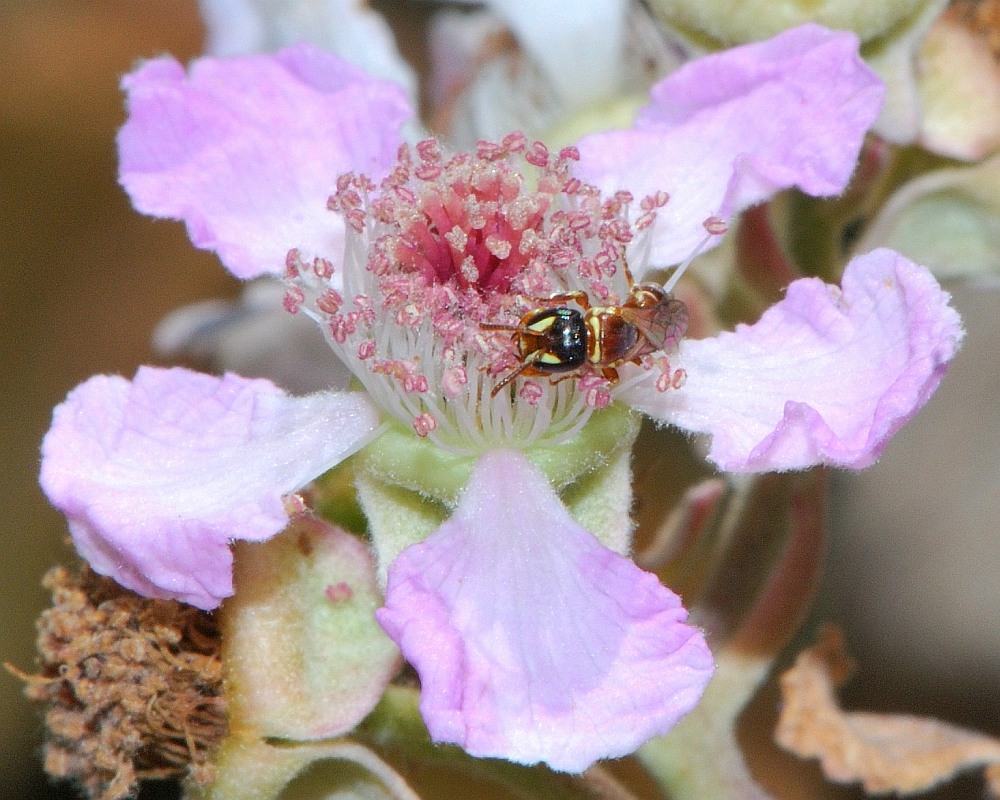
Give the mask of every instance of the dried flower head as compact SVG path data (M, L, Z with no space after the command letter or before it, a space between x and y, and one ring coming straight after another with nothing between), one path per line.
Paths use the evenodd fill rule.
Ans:
M76 780L94 800L118 800L134 793L138 780L188 776L197 783L209 783L213 776L209 758L227 730L218 632L210 614L174 601L145 599L84 567L78 576L61 567L49 570L42 584L52 592L53 604L38 620L40 673L32 675L7 667L26 682L25 696L48 706L45 717L48 739L45 748L45 769L51 776Z

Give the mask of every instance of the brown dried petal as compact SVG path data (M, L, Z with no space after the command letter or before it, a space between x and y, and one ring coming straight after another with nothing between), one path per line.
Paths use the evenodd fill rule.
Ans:
M1000 764L994 764L986 768L984 775L989 792L996 798L1000 798Z
M958 772L968 768L994 765L987 778L997 779L1000 762L1000 740L995 739L930 718L896 714L881 714L841 711L833 692L851 669L844 651L842 633L831 627L821 631L817 644L800 654L793 667L784 673L780 679L783 703L776 732L776 741L784 748L803 758L818 757L827 778L837 782L861 782L868 792L909 794L923 791L951 778Z

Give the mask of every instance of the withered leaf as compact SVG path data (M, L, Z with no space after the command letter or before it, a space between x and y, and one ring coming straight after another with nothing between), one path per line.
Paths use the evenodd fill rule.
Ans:
M783 703L776 731L776 741L785 749L803 758L818 758L827 778L838 783L861 782L867 792L909 794L926 790L953 777L958 772L976 767L987 767L994 795L1000 797L996 779L1000 773L1000 740L930 718L898 714L881 714L843 711L836 702L835 689L851 669L845 652L842 633L831 626L822 630L817 643L799 655L793 667L783 674L780 681Z

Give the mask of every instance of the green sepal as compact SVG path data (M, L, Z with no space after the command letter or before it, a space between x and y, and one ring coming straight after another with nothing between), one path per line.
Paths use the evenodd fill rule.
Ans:
M672 800L773 800L754 780L745 764L736 735L736 719L767 676L770 666L770 660L724 651L717 659L716 671L698 705L666 736L654 738L642 746L637 753L639 759Z
M907 28L911 20L926 13L939 11L945 0L889 0L876 4L863 0L843 0L821 3L798 0L751 0L733 4L727 0L652 0L649 4L652 11L674 34L686 42L697 43L702 52L769 38L787 29L809 22L818 23L828 28L854 31L863 42L877 37L890 38Z
M376 562L376 573L379 584L385 587L389 567L403 549L424 539L440 526L450 514L448 508L411 490L381 481L361 472L356 479L357 496L366 515Z
M215 756L216 779L207 786L188 785L184 800L314 800L321 798L338 798L342 800L420 800L418 796L397 772L366 747L347 739L337 739L308 743L280 743L255 738L232 736L225 742Z
M416 436L413 431L397 423L357 455L356 472L385 484L401 487L453 508L468 481L477 456L456 454L445 451L430 440ZM639 417L626 406L616 403L594 413L584 427L570 439L557 443L540 442L525 450L526 457L545 474L551 485L559 490L607 464L620 451L629 449L638 431Z
M317 514L330 523L356 534L367 535L367 521L357 498L354 483L354 465L357 459L353 457L339 464L316 479L309 490L309 504Z
M996 246L1000 238L1000 154L978 164L934 170L904 184L888 201L865 235L859 247L861 252L880 246L891 247L930 269L938 279L988 277L995 278L1000 272L1000 249Z
M389 566L406 547L424 540L448 518L470 476L476 459L447 453L401 428L393 429L364 451L358 461L356 482L357 496L367 518L380 582L384 587ZM613 405L595 414L578 434L565 443L532 447L524 452L529 460L541 469L579 523L593 533L606 546L622 554L628 551L632 533L630 451L640 426L640 417L624 406Z

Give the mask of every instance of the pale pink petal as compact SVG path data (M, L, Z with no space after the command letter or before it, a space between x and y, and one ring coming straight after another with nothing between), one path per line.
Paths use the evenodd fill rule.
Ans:
M498 18L485 10L473 11L448 9L433 15L428 26L428 58L430 62L430 73L425 81L431 102L435 107L451 100L475 79L477 71L483 63L485 55L506 32L508 27Z
M563 0L487 0L483 3L458 0L471 5L484 5L486 9L480 18L461 30L460 16L474 17L476 13L450 12L447 35L468 36L491 27L489 20L499 20L512 32L530 61L540 66L562 103L579 106L605 98L620 88L623 75L629 66L623 52L626 46L630 7L624 0L589 0L585 3L568 3ZM457 75L453 64L446 63L441 57L448 54L439 48L432 56L434 69ZM466 38L455 53L461 60L470 51L460 52L474 43ZM466 60L466 79L479 65ZM441 75L434 74L431 82L440 82Z
M608 193L625 188L640 198L661 190L670 194L670 202L658 213L650 261L654 267L678 263L690 255L705 237L704 220L715 214L724 218L787 187L796 186L813 195L839 194L852 174L864 134L878 114L883 95L883 85L859 57L857 37L848 32L832 32L811 23L785 32L768 41L734 48L691 62L670 75L653 89L651 104L640 113L633 129L586 136L578 145L581 155L579 173Z
M336 356L325 339L322 328L304 314L290 314L283 308L284 286L277 280L264 278L245 284L239 297L233 300L208 300L175 309L158 322L153 334L153 344L157 354L170 363L196 364L212 372L230 371L246 377L266 378L292 394L303 395L318 391L346 389L353 375Z
M628 560L605 547L573 520L539 471L520 452L493 451L480 458L453 517L426 540L405 550L390 568L385 607L376 615L422 678L421 711L434 740L457 743L472 755L502 757L519 763L545 762L556 770L580 772L599 758L626 755L654 735L665 733L696 704L713 670L712 657L700 631L685 624L686 614L678 597Z
M372 76L389 80L405 88L409 99L416 101L417 81L413 70L399 54L391 28L383 17L363 0L243 0L200 0L199 4L207 30L207 52L214 56L230 56L269 52L300 42L309 42L338 55L363 69Z
M796 280L788 288L786 297L767 311L757 323L708 339L683 341L679 352L670 359L672 368L686 371L686 380L680 388L657 392L654 374L622 393L621 400L654 417L692 432L712 434L709 458L725 471L763 471L797 469L821 463L854 468L869 466L877 459L891 436L928 400L942 378L963 337L961 321L930 272L893 251L881 249L853 259L843 275L842 290L814 278Z
M154 216L184 219L194 245L215 251L231 272L242 279L282 271L288 249L299 247L306 256L325 256L338 265L343 253L344 228L340 217L326 209L327 198L335 191L337 175L353 170L380 177L395 160L401 125L411 114L402 90L393 84L376 80L332 54L308 45L299 45L270 56L196 60L186 76L183 66L168 57L149 61L122 81L129 100L129 118L119 134L120 179L138 210Z
M580 105L607 97L619 87L625 60L622 55L627 25L627 4L622 0L589 0L585 3L567 3L563 0L489 0L486 5L509 26L530 58L539 63L561 99L570 105Z
M219 378L180 369L141 368L132 383L120 377L97 376L78 386L56 410L42 447L41 485L52 503L68 517L76 547L95 569L145 596L178 599L207 610L232 593L230 540L263 541L283 529L289 517L281 499L365 445L379 424L377 415L363 394L318 394L300 398L287 396L268 381L245 379L229 374Z

